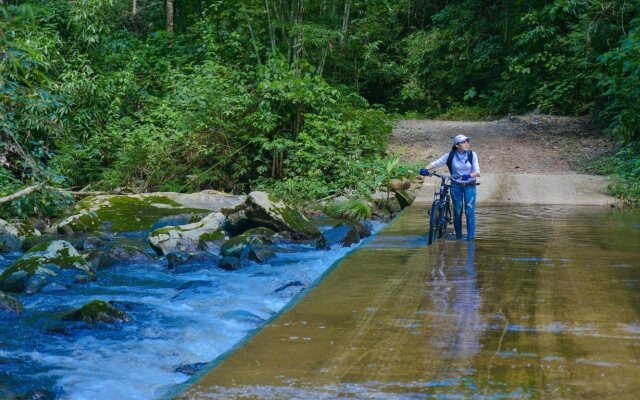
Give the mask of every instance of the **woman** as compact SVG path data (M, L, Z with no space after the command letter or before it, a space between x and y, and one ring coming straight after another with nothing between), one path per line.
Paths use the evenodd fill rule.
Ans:
M430 174L429 170L445 165L448 166L452 178L451 193L453 202L454 214L454 226L457 239L462 239L462 207L464 202L467 225L467 240L473 240L475 228L476 177L480 177L480 169L477 154L469 149L470 147L469 138L462 134L457 134L453 140L453 146L450 152L446 153L437 160L429 164L426 168L421 170L419 174L429 176Z

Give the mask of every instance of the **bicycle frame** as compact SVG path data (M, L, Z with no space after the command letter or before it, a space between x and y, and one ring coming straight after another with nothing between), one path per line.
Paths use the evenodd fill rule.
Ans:
M452 178L448 175L441 175L434 173L432 175L440 178L441 182L438 192L434 193L434 199L430 213L428 244L432 244L436 240L443 237L446 239L447 227L453 220L451 214L451 205L450 184L445 183Z

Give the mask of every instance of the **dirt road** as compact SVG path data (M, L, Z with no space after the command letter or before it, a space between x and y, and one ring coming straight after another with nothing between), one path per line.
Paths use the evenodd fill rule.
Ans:
M495 121L473 121L405 120L397 122L390 141L390 150L406 162L419 162L425 165L439 157L451 148L451 139L455 134L462 133L470 137L473 150L478 154L482 175L478 192L478 201L484 203L591 205L608 206L616 201L607 194L608 177L584 175L584 167L592 160L615 150L615 142L604 135L600 130L585 119L542 115L528 115L507 118ZM430 202L434 193L429 180L418 196L417 202Z
M400 155L402 161L428 163L450 150L452 137L459 132L471 137L471 147L478 155L482 172L519 174L525 173L574 174L582 173L585 164L590 160L612 151L615 145L614 141L604 136L598 128L588 123L587 119L541 115L528 115L511 117L494 121L450 121L428 120L402 120L397 123L392 134L389 147L393 153Z

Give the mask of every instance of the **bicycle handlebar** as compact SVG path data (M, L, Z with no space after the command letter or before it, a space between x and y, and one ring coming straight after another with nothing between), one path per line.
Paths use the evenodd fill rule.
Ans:
M445 174L439 174L435 172L431 172L429 176L433 176L443 179L441 180L452 179L455 178L451 175ZM477 186L478 185L480 185L480 182L476 181L474 184Z
M442 175L435 172L430 173L430 176L433 176L438 177L442 179L451 179L452 177L451 175L443 174Z

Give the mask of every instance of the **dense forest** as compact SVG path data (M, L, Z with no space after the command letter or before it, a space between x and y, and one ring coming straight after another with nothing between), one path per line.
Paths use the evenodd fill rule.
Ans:
M480 118L533 111L564 115L587 115L621 143L619 152L594 164L592 169L621 178L613 193L638 204L640 189L640 0L484 1L364 0L164 0L1 0L0 15L0 197L37 184L39 191L0 206L0 218L57 214L70 202L69 196L53 187L78 190L191 191L210 188L241 193L259 187L298 200L318 199L347 189L364 193L375 187L384 173L410 173L410 169L388 160L385 149L393 118L401 114L446 118Z

